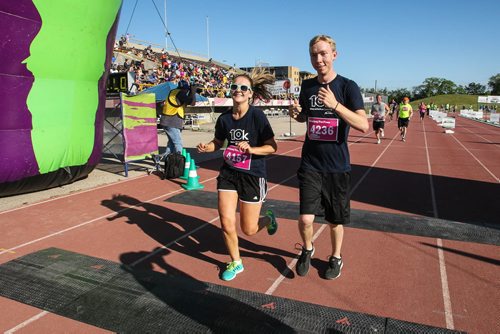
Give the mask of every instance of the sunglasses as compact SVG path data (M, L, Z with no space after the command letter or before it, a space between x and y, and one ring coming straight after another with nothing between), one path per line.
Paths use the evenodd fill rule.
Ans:
M240 91L245 92L251 90L251 87L247 85L242 85L233 83L233 84L230 85L230 89L231 91L242 90Z

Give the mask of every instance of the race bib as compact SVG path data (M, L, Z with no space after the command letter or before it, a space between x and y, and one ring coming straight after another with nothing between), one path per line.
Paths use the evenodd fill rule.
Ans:
M237 168L246 170L250 170L252 155L248 153L243 152L238 149L238 147L232 145L227 147L224 151L223 156L225 162L231 166Z
M308 135L309 139L313 140L326 141L338 141L338 131L339 119L335 118L328 118L308 117Z

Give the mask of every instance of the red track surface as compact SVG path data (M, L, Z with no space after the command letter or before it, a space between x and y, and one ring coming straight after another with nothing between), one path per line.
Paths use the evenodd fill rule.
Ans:
M0 264L50 246L128 264L135 262L162 272L178 272L199 280L343 309L440 327L446 327L473 333L500 333L500 293L499 246L488 245L350 228L346 228L343 255L345 265L341 277L333 281L322 280L317 272L324 270L330 250L329 232L326 225L316 225L316 252L307 278L295 275L296 242L300 241L295 220L279 219L280 227L277 235L270 237L265 232L251 238L240 235L240 245L246 270L230 283L219 280L219 268L228 260L220 232L217 210L165 202L168 198L184 191L177 182L162 181L155 174L126 182L68 196L0 214ZM386 136L381 145L376 145L373 134L364 135L351 131L350 143L353 183L352 208L358 209L433 217L457 221L498 223L500 160L500 129L458 117L455 134L447 134L431 120L427 119L421 124L415 117L410 126L407 142L403 143L398 135L395 121L386 124ZM98 333L107 331L0 297L0 330L23 333ZM280 141L278 154L269 159L269 198L298 202L296 171L298 166L302 141ZM198 174L207 191L215 192L217 170L221 161L212 161L201 164Z

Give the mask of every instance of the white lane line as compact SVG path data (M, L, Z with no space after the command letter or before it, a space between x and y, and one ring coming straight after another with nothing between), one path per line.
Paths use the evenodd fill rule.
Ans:
M182 239L188 237L192 234L201 229L205 227L209 224L219 219L219 215L208 222L185 234L165 245L162 245L162 247L155 251L133 262L130 266L135 266L145 260L155 255L159 252L169 247L177 242ZM30 318L4 333L5 334L15 333L16 331L41 318L50 312L44 311ZM132 206L111 214L97 218L87 222L78 225L74 227L75 228L88 224L99 219L118 214L133 208L141 205ZM32 242L21 245L15 247L16 249L28 244L36 242L64 232L73 229L72 227L68 229L64 230L45 237L34 240ZM184 190L182 189L149 200L145 202L141 202L141 204L148 203L155 200L160 198ZM281 184L287 181L296 176L294 175L277 184L273 186L268 190L271 190ZM284 153L287 153L291 152L297 149L293 149L291 150ZM206 182L215 178L211 178L204 181ZM0 255L4 253L5 252L0 252Z
M356 184L351 190L351 195L354 193L357 188L370 172L376 164L388 149L392 144L396 138L397 137L399 136L399 132L396 132L396 133L389 143L379 155L376 159L365 172L360 179Z
M272 295L286 277L291 270L292 272L298 260L299 252L295 258L291 260L286 269L283 270L278 277L272 284L264 294ZM323 224L315 233L312 239L313 242L318 238L327 226L327 224ZM348 144L350 146L355 143L356 143L369 136L373 133L373 130L355 141ZM368 173L371 167L356 184L351 191L351 195L353 192L357 188L364 178ZM379 155L376 161L372 164L372 168L380 158L386 150L387 148ZM394 141L394 138L398 135L396 132L396 135L388 146ZM290 179L295 176L293 176L288 179Z
M463 127L465 130L478 137L494 145L495 147L500 148L500 145L493 142L476 133L475 133L467 128ZM462 127L459 127L461 128L462 128Z
M267 295L272 295L285 278L288 273L292 271L296 264L298 260L298 256L300 255L300 251L295 258L287 265L287 267L268 289L265 293ZM316 232L312 239L313 243L315 241L327 226L326 224L323 224Z
M41 237L19 245L6 249L4 248L0 249L0 255L7 253L11 253L15 250L35 243L67 232L92 223L99 220L103 219L125 212L130 209L138 208L143 204L152 202L164 197L185 191L182 187L179 190L173 191L139 203L140 204L130 206L120 210L116 212L110 213L84 222L48 235ZM269 161L281 155L287 154L294 151L300 148L295 148L281 154L270 157ZM199 183L205 183L210 181L216 179L216 176L211 178L207 179ZM287 181L296 175L292 175L292 176L278 184L281 184ZM271 188L270 189L274 188L274 186Z
M437 246L441 283L443 300L446 326L449 329L454 330L454 323L452 311L451 300L449 289L446 269L446 265L444 256L442 240L440 238L436 238ZM433 209L433 214L435 218L439 218L436 199L432 175L432 170L430 160L429 150L426 135L425 127L424 123L422 123L424 138L426 152L428 171L431 192L431 196Z
M439 266L440 270L443 299L445 311L445 317L446 325L447 329L454 330L454 321L452 312L451 299L450 295L449 290L447 275L445 260L444 256L442 239L438 238L436 240L437 244L437 248L439 261Z
M500 183L500 179L491 172L470 150L468 150L453 134L452 137L455 141L461 145L463 149L467 151L485 170L498 182L496 183Z
M51 237L77 228L91 223L100 219L103 219L118 214L139 206L144 203L148 203L166 196L182 191L183 189L182 189L162 195L141 203L141 204L122 209L117 212L111 213L107 215L99 217L70 228L52 234L6 250L0 253L1 255L14 249L17 249L25 246ZM184 238L205 227L209 224L219 219L219 215L208 222L202 225L190 232L180 237L166 245L164 245L158 250L132 263L131 266L134 266L147 259L164 249ZM18 325L5 333L13 333L31 323L41 318L50 312L44 311ZM271 190L297 176L295 174L272 186L269 190ZM277 288L285 276L281 275L271 287L274 287L273 291ZM323 225L316 233L313 240L315 240L322 232L327 225ZM270 157L270 160L280 155L282 155L301 149L301 147L290 150L278 155ZM204 183L216 178L214 177L199 183ZM291 268L294 266L297 260L295 259ZM363 137L354 142L357 142L365 137ZM284 271L287 272L288 268Z
M475 125L475 129L480 129L480 130L489 132L488 134L494 135L499 133L498 132L499 126L497 125L486 123L474 119L464 118L466 117L461 117L462 120L465 120L468 125Z
M162 251L168 248L179 241L189 236L210 224L221 218L218 216L214 218L193 230L188 233L182 235L178 238L172 241L167 244L163 245L155 251L135 261L128 266L133 267L153 256ZM30 318L11 329L5 332L4 334L8 334L13 333L20 329L37 320L50 313L48 311L44 311ZM282 184L296 176L292 174L292 176L273 186L268 189L271 190L276 187ZM317 232L314 238L314 240L316 239L326 226L327 225L323 225ZM273 285L276 285L276 288L282 280L278 281L277 279ZM116 213L119 213L125 211L133 207L125 208ZM162 197L161 196L154 199L141 203L146 203ZM293 151L293 150L286 152L287 153ZM297 262L296 258L294 261Z
M170 195L175 194L179 192L186 191L182 188L165 194L164 194L143 202L138 203L140 204L130 206L115 212L104 215L84 222L70 227L44 236L30 241L7 249L0 251L0 255L10 252L15 250L35 243L52 237L57 236L69 231L79 228L97 221L103 219L122 213L130 209L137 208L141 206L142 204L151 202ZM199 183L205 183L212 180L217 177L213 177Z
M42 204L69 197L82 194L88 192L116 185L118 183L114 182L115 183L111 183L104 185L98 186L91 188L72 193L71 194L63 195L52 198L38 202L11 209L3 211L0 211L0 215L3 214L23 209ZM150 175L140 175L142 176L131 177L120 181L120 184L126 182L135 180L149 176ZM281 154L270 156L269 161L281 155L297 150L297 148L288 151ZM199 182L202 183L204 182Z
M48 314L50 313L46 311L44 311L28 319L14 327L4 332L4 334L11 334L16 332L20 329L24 328L25 327L31 323L43 317Z
M92 191L112 186L118 184L115 182L103 185L94 187L87 189L75 192L70 194L58 196L49 199L34 203L29 204L19 207L3 211L0 212L0 215L5 213L12 212L17 210L24 209L34 206L54 201L73 196ZM120 181L120 184L130 181L136 180L145 177L149 175L140 175L142 176L131 177L127 179L123 180ZM50 192L50 189L46 190Z
M422 124L424 139L426 154L427 163L429 180L430 186L431 195L431 199L433 210L433 214L434 218L438 218L439 217L436 198L435 194L435 190L433 182L432 172L432 168L431 168L429 151L428 142L427 142L425 125L423 122Z

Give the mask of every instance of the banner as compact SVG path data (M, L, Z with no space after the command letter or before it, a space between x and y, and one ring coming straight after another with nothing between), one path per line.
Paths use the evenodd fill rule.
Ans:
M122 109L123 130L124 152L124 162L128 162L136 160L140 160L149 157L153 154L158 154L158 146L157 123L155 94L145 94L130 96L121 93Z
M478 103L500 103L500 96L478 96Z
M281 95L292 94L297 97L299 96L300 92L300 86L296 86L294 85L292 80L288 79L284 80L276 80L273 85L268 85L269 89L273 96L277 96Z

